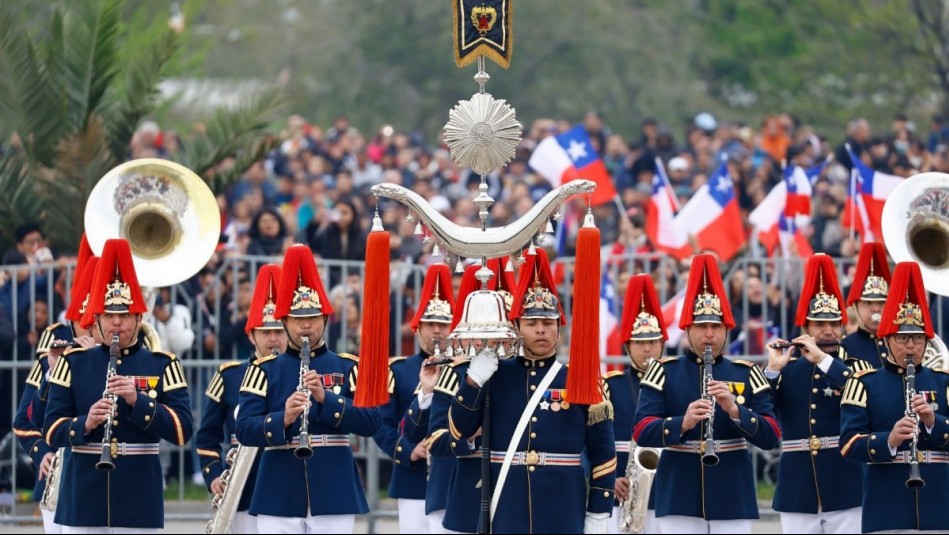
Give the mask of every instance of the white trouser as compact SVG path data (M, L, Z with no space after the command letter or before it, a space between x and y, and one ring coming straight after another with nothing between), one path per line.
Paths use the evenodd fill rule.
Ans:
M648 509L643 533L648 534L662 534L659 523L655 515L655 510ZM614 506L613 508L612 517L608 525L608 533L613 534L617 534L621 533L619 529L621 521L622 512L619 506Z
M139 528L117 527L76 527L62 525L62 534L115 534L119 533L126 534L156 534L162 531L158 528Z
M235 534L255 534L259 533L257 523L257 517L251 515L246 511L240 511L235 513L230 529L230 533Z
M409 499L399 498L397 499L399 526L399 530L401 534L409 534L413 533L426 534L430 533L430 528L428 520L425 514L425 499Z
M702 518L686 516L665 516L658 519L662 533L701 534L726 534L751 533L753 520L749 519L727 520L717 520L709 521Z
M297 517L285 517L262 515L257 516L258 533L277 534L293 534L306 533L310 534L323 533L329 534L342 533L352 533L354 529L355 515L322 515L316 516L310 515L305 518Z
M444 509L438 510L432 512L427 515L429 528L429 533L434 534L461 534L465 532L459 532L448 529L443 526L444 517L446 512Z
M47 511L44 509L40 508L43 521L44 533L49 534L59 534L63 533L62 526L54 522L55 511Z
M836 534L857 533L861 532L862 518L862 507L858 507L845 510L829 512L820 512L815 514L793 513L780 512L782 530L785 533L820 534Z

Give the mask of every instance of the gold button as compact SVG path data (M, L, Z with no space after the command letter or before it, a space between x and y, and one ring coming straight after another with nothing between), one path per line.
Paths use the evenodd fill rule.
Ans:
M535 391L536 389L536 385L530 385L530 389L531 391Z
M665 435L669 435L670 433L671 432L667 429L665 429L664 432Z
M816 450L812 450L811 452L812 456L817 456L819 452Z
M844 370L843 375L846 377L850 375L850 372L849 371L845 371Z
M154 408L154 402L149 402L149 406L150 408Z
M609 498L610 496L610 492L608 491L604 491L604 497Z
M340 418L340 414L341 413L338 412L334 413L334 418Z
M875 455L876 454L876 450L875 449L871 449L870 451L871 455Z
M345 404L345 402L343 398L337 398L338 403L341 404Z
M947 434L944 434L944 439L949 440L949 433L945 433Z
M34 452L38 452L38 447L36 446L34 446L33 450Z
M817 407L817 405L815 404L811 404L810 407L812 409L816 409Z
M460 395L458 395L457 398L459 402L462 402L463 401L463 397Z
M671 421L672 419L672 417L667 417L666 419L667 421Z
M75 432L74 430L71 430L70 433L69 433L71 437L74 437L76 433Z
M641 379L642 377L643 379L644 374L642 372L638 372L637 375L637 377Z
M145 415L145 418L144 416L145 421L150 421L151 417L149 415Z
M545 362L540 362L539 364L541 368L545 367Z
M272 433L268 431L266 434L266 435L268 438L272 438Z
M533 439L536 438L536 432L532 432L529 437Z
M204 473L209 473L210 470L209 467L205 467L204 469Z
M118 441L118 439L116 438L112 438L112 442L115 443L119 442Z
M121 365L122 364L122 360L120 359L119 358L116 362L117 365Z
M452 447L450 448L455 448L457 447L457 443L455 442L451 442L450 446Z
M402 447L400 446L398 446L396 451L398 452L402 452Z
M525 360L524 362L524 366L527 367L531 366L530 365L530 362Z
M536 423L537 421L537 417L535 416L534 415L531 419L531 421Z
M535 470L535 466L529 466L528 469L530 472L534 472Z
M535 370L531 370L530 373L531 376L536 376L536 372Z
M814 379L820 379L820 374L815 374L814 377Z
M78 420L77 416L76 418L75 416L72 420L73 422L77 422Z
M266 420L267 423L271 423L272 419L271 417L267 417Z
M118 420L113 420L112 425L114 426L112 427L117 427L119 424ZM147 415L146 418L145 416L146 420L147 421L149 417Z
M814 394L818 393L818 389L817 388L813 388L812 390L812 394L813 392Z
M810 424L814 425L815 423L816 425L816 419L810 419Z
M751 423L756 423L757 419L755 417L751 417L750 420Z
M876 435L874 434L875 435L871 435L870 439L872 440L876 440Z
M395 460L396 464L401 464L401 461L398 459Z

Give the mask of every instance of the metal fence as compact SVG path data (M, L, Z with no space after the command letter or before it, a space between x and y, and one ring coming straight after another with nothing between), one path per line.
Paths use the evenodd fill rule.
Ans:
M209 274L201 292L192 291L193 285L181 284L171 287L171 302L184 305L191 314L196 340L193 348L180 356L188 378L196 430L205 407L204 389L216 368L223 362L239 356L236 348L222 348L216 332L245 296L248 284L251 288L260 265L281 260L277 258L248 256L227 257L215 272ZM0 335L0 388L12 414L18 404L25 376L33 360L33 349L24 333L36 330L38 302L46 301L50 322L60 316L72 284L74 264L57 270L51 265L32 266L0 266ZM767 333L763 326L786 337L793 333L793 315L804 269L803 260L743 258L732 263L722 272L738 326L731 336L733 353L759 363L765 356L753 352L755 338ZM652 274L662 303L670 302L683 287L689 270L671 258L653 255L627 255L606 257L603 273L605 307L618 322L622 311L626 280L635 273ZM408 324L424 278L425 266L392 262L392 334L394 355L417 350L417 342L410 330L397 328ZM337 318L346 318L352 304L348 296L360 297L365 264L357 262L318 260L321 276L332 299L336 300ZM369 526L372 533L377 519L395 513L379 510L379 490L388 485L380 479L391 466L370 439L354 439L354 449L365 480L370 508ZM178 473L169 476L177 482L177 499L166 502L166 517L170 520L195 520L209 517L210 510L185 500L186 485L192 474L185 474L186 456L194 456L191 443L179 448L166 444L178 458ZM15 467L30 466L30 459L20 452L9 432L0 444L0 481L7 473L11 489L31 487ZM554 271L562 274L560 294L569 317L571 311L573 258L558 259L563 268ZM12 496L0 492L0 523L40 521L36 517L16 513ZM777 456L772 452L755 452L756 471L763 480L770 481ZM844 291L849 285L850 259L835 259ZM349 323L340 320L340 336L344 341L352 333ZM626 356L604 354L604 363L625 363ZM761 282L763 300L749 284L749 276ZM942 327L944 310L937 308L933 321ZM562 336L563 347L569 347L569 329Z

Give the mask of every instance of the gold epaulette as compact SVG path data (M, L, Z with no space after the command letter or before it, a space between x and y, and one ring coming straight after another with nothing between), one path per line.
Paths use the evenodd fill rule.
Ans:
M230 361L222 364L220 366L218 371L221 372L234 367L242 365L242 361Z
M613 420L614 416L614 409L612 404L608 399L599 403L589 406L587 414L587 426L589 427L601 422L608 420Z
M675 361L679 358L675 356L669 356L660 359L657 361L661 364L664 364Z
M359 362L359 358L356 356L352 354L348 353L339 353L339 356L345 359L350 360L354 362Z
M608 380L613 378L616 377L622 376L625 372L621 370L616 370L608 372L603 376L603 380Z
M761 368L751 363L747 363L750 365L749 382L753 395L770 389L770 384L761 369ZM740 361L744 363L748 361Z
M852 377L854 379L858 379L875 372L879 370L871 367L871 368L862 369L854 373Z
M938 373L949 374L949 370L947 370L940 368L928 368L931 370Z
M182 368L180 360L175 359L173 355L169 353L163 354L172 358L171 362L165 367L165 371L163 377L163 382L162 391L167 392L182 388L187 388L187 383L186 378Z
M33 364L29 372L26 380L26 384L34 387L35 388L39 388L43 375L43 371L41 361L48 356L44 355L38 355Z
M177 360L177 358L173 353L165 351L151 350L150 351L156 356L163 356L168 358L173 361Z
M50 378L50 382L67 388L71 388L71 367L68 359L64 358L59 358Z
M734 359L736 360L732 360L732 362L746 366L750 368L756 367L756 365L752 362L746 360Z
M63 356L69 355L80 352L87 351L89 348L84 347L80 346L75 346L77 347L72 347L68 348L63 352ZM44 354L43 357L44 357L48 356Z
M225 389L224 381L219 372L214 374L204 394L210 399L217 403L221 403Z
M394 363L406 360L409 357L401 356L395 356L389 358L389 363L390 367Z
M460 384L458 376L454 369L447 367L443 367L437 380L434 390L440 392L447 394L450 396L454 396L458 389Z
M664 359L651 362L641 382L642 385L651 387L658 391L662 392L665 381L665 373L663 367Z
M252 364L254 366L258 366L262 364L263 363L276 359L278 355L270 355L262 357L261 357L255 360Z
M240 392L246 392L255 394L263 397L267 397L268 382L266 372L259 367L260 361L272 360L277 356L269 356L257 360L253 365L248 367L244 377L240 388Z
M842 394L841 405L851 405L866 408L868 399L868 393L864 384L858 378L877 370L873 369L871 370L863 370L854 374L846 383Z

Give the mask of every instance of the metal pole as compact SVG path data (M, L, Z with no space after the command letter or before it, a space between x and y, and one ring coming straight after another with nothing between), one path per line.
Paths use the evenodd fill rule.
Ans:
M490 381L486 381L483 387L484 399L482 425L482 443L481 447L482 451L481 466L482 471L481 478L481 513L479 527L479 533L483 534L487 534L491 533L491 516L490 507L492 496L491 471L490 430Z

